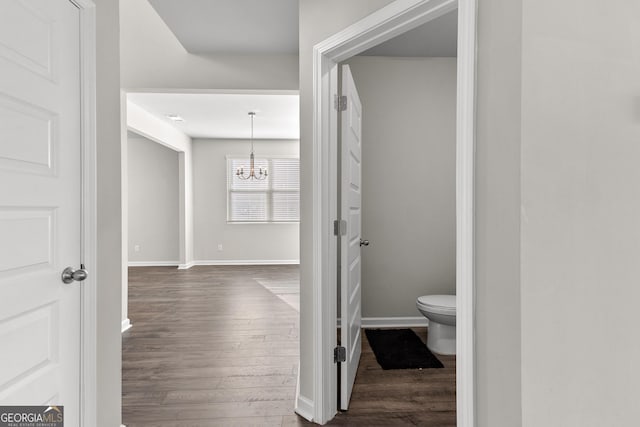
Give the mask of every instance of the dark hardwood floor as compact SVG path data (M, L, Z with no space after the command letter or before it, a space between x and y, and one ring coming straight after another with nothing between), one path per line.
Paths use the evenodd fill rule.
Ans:
M282 425L284 416L292 416L299 354L298 325L298 312L257 282L256 278L275 280L298 280L298 266L239 266L235 267L194 267L188 270L160 267L130 269L129 314L133 327L123 335L123 423L129 427L142 426L213 426Z
M129 316L134 327L123 334L123 423L129 427L144 426L172 427L219 426L293 426L310 424L293 413L298 357L298 315L288 289L290 283L298 279L298 266L264 266L210 267L198 266L188 270L177 270L171 267L141 267L129 269ZM445 369L425 370L382 371L364 337L363 352L349 411L337 415L331 425L377 426L410 425L446 427L455 425L455 357L441 357ZM288 285L284 291L270 291L279 280ZM426 339L426 330L416 329L421 338Z
M441 369L429 369L383 370L377 362L364 333L362 353L348 411L339 413L329 424L334 425L363 426L410 426L447 427L456 425L456 365L455 356L436 355L445 367ZM420 338L426 343L427 328L413 328Z

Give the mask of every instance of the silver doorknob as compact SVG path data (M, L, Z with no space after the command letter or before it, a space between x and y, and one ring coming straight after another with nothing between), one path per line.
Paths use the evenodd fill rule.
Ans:
M86 269L82 268L75 270L72 267L68 267L63 270L61 277L62 281L66 284L70 284L74 281L83 281L87 278L88 274ZM85 266L80 266L83 267Z
M370 242L367 240L360 239L360 246L369 246Z

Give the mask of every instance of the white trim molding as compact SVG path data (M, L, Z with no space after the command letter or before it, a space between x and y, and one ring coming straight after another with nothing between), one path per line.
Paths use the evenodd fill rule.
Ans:
M457 108L456 131L456 293L456 379L457 427L475 427L475 374L475 228L475 131L476 109L476 50L477 0L460 0L458 12Z
M428 327L428 319L423 316L417 316L413 317L363 317L361 327L366 329L377 328L400 328L423 327Z
M313 422L313 414L314 412L313 401L303 396L298 394L296 400L296 405L294 409L295 412L302 417L311 422Z
M127 319L122 320L121 331L121 333L123 333L128 330L133 326L129 318L125 318Z
M336 307L337 249L330 225L336 217L337 205L337 113L333 108L333 97L338 93L337 76L338 64L368 49L458 8L457 120L456 194L457 238L457 295L458 299L457 324L457 427L474 427L475 396L474 349L474 255L473 251L475 100L476 28L476 0L396 0L315 46L313 50L313 94L314 98L312 151L313 155L312 189L313 207L313 261L312 265L313 331L313 400L314 422L323 424L333 418L337 411L337 373L331 350L336 344Z
M180 270L184 270L189 269L197 264L194 261L183 264L178 264L177 268Z
M128 261L128 267L150 267L169 266L178 267L181 263L178 261Z
M299 265L300 261L299 260L198 260L193 262L193 265L197 265L201 266L205 265L212 266L222 266L245 265Z

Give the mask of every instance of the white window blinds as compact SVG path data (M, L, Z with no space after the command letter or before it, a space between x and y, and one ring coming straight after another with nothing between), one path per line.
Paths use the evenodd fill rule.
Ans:
M228 158L227 165L228 200L228 222L298 222L300 217L299 210L299 158L290 158L264 157L255 159L255 169L264 168L268 169L268 177L264 180L241 180L236 175L236 170L242 166L247 174L249 158Z

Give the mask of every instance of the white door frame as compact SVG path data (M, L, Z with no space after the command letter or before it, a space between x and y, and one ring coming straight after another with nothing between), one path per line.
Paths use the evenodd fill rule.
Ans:
M97 258L97 199L96 112L96 19L95 4L93 0L70 0L80 10L80 35L81 117L82 183L84 231L82 257L90 275L81 285L81 320L80 391L80 421L82 426L97 426Z
M315 46L313 52L313 83L314 105L313 128L313 284L313 378L314 384L313 421L322 424L333 418L337 410L337 368L333 361L331 349L336 346L336 307L337 247L332 227L337 214L337 112L334 108L334 97L337 93L337 64L370 48L458 8L458 32L456 150L456 211L457 249L456 253L457 331L457 426L462 427L473 427L475 410L474 283L474 183L475 94L476 42L476 0L397 0Z

